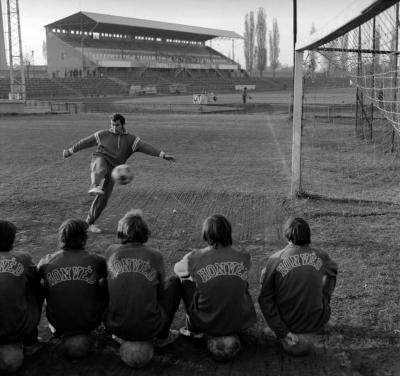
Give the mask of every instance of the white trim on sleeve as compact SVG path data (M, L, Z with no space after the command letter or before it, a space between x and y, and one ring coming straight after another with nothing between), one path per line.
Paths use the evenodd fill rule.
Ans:
M138 137L136 137L132 145L132 152L135 152L137 148L138 144L140 140L140 138Z
M99 132L101 131L96 132L94 135L98 146L99 144L100 146L101 140L100 142Z

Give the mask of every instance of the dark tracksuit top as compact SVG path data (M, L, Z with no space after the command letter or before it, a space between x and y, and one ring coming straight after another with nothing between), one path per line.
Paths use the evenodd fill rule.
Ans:
M272 255L268 260L266 266L263 270L261 280L262 285L258 301L267 323L279 338L284 338L289 331L295 333L310 333L320 330L329 319L331 311L329 304L330 297L324 291L329 290L329 295L333 290L336 280L338 265L323 251L314 249L308 246L297 246L290 243L282 250ZM327 282L323 285L323 276L327 275Z
M100 156L106 159L110 167L110 172L116 165L124 164L131 155L135 152L139 152L158 157L161 151L146 143L136 136L125 131L122 134L114 133L112 129L101 130L75 143L71 148L74 153L90 147L97 146L97 150L93 154L93 156Z
M44 281L46 301L46 315L51 325L55 327L57 334L68 336L88 333L95 329L101 322L107 303L107 288L98 282L102 279L106 279L107 273L105 260L102 256L91 254L84 250L60 250L41 259L38 265L39 272Z
M161 331L165 323L166 317L165 313L158 301L158 297L163 290L165 274L162 254L157 250L140 243L113 244L106 250L106 257L108 272L108 286L110 301L105 317L105 325L108 332L126 340L135 341L151 340Z
M210 335L217 336L230 335L250 327L256 322L256 315L254 305L248 289L248 275L251 263L250 254L245 251L239 251L231 246L215 249L210 247L192 251L188 256L188 271L196 286L192 307L188 307L188 314L195 327Z
M28 253L13 250L8 252L0 252L0 343L11 343L23 341L23 339L35 330L40 320L43 292L40 283L40 277L35 265L31 257Z

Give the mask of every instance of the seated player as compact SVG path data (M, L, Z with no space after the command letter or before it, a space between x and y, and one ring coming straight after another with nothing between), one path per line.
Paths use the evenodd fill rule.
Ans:
M211 336L221 336L232 335L248 328L256 322L256 315L253 302L249 293L248 276L251 263L250 254L246 251L240 251L232 246L231 224L224 216L216 214L207 218L203 224L202 231L202 239L208 243L207 247L189 252L179 262L175 264L174 271L181 278L183 298L187 314L187 320L186 327L181 328L181 334L199 339L205 334Z
M140 152L152 156L159 157L171 162L175 161L174 157L145 142L138 137L127 132L125 128L125 118L120 114L113 114L111 121L111 129L99 131L79 141L68 149L63 150L63 157L67 158L79 151L91 147L97 146L97 150L93 153L91 163L91 185L88 193L95 196L90 209L86 220L89 225L89 231L100 234L101 230L95 223L106 206L114 186L114 182L110 175L115 166L124 164L131 155L136 152Z
M303 335L317 332L328 322L331 313L330 300L336 284L337 264L329 258L326 252L311 247L311 234L309 224L302 218L290 218L284 226L284 235L288 241L288 245L280 251L273 254L268 260L266 266L262 271L261 280L262 285L258 301L262 312L268 325L282 342L284 350L293 354L300 354L302 346L306 351L312 347L306 345L307 340Z
M110 300L105 317L106 330L120 341L154 341L154 346L163 347L175 341L179 335L178 331L169 330L181 299L181 286L179 278L173 277L165 280L164 262L161 252L146 245L150 232L147 224L143 218L142 210L131 210L119 221L117 235L122 243L110 245L106 252L106 257L108 272L108 288Z
M26 252L13 250L13 246L17 230L15 225L8 221L0 220L0 345L6 344L21 343L25 346L25 354L30 355L41 347L38 341L38 332L37 327L41 317L41 310L43 302L43 291L40 282L40 277L35 265L30 255Z
M87 238L87 223L81 220L69 219L62 223L59 229L59 250L42 258L38 265L40 275L44 282L46 303L46 315L49 322L55 331L54 336L62 338L83 335L88 335L101 324L103 314L108 302L106 282L107 272L105 260L102 256L90 253L85 250Z

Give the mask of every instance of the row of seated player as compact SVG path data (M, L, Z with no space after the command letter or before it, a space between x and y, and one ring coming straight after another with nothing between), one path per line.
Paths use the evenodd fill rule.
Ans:
M146 245L150 235L149 227L140 210L129 210L119 221L117 231L118 242L98 250L97 254L86 252L87 234L87 222L70 218L62 223L58 231L59 250L45 256L35 265L30 254L23 250L13 250L17 230L14 224L4 220L0 220L0 278L3 287L0 291L0 368L0 372L16 370L22 365L24 354L31 355L43 347L38 336L38 327L44 302L46 315L55 342L59 341L68 357L82 357L89 353L93 342L92 331L102 325L119 346L122 361L132 367L140 367L152 360L154 347L165 347L177 340L180 335L199 340L205 337L211 354L218 360L232 359L240 349L240 336L257 322L255 305L249 290L249 277L251 270L251 256L248 251L239 249L233 244L231 224L227 218L219 214L208 217L202 225L201 236L206 244L202 249L188 249L183 258L175 260L174 275L167 279L163 252ZM261 311L269 327L269 333L275 335L287 353L297 355L310 353L313 349L313 334L321 331L330 318L330 300L335 287L338 267L325 251L311 247L311 234L309 224L301 218L291 218L285 223L284 234L288 242L287 246L269 257L260 276L261 284L256 290ZM186 313L186 325L179 330L170 329L182 299Z

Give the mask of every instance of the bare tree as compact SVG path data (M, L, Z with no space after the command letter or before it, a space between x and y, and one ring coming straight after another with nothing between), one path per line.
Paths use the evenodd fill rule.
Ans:
M381 46L382 35L381 31L379 27L376 27L375 34L373 40L373 44L372 49L375 51L379 51ZM374 53L374 62L375 72L379 72L381 71L380 62L380 54L378 53Z
M250 13L246 14L245 19L244 45L244 50L246 70L249 72L253 72L254 58L254 43L255 39L254 26L254 13L252 10Z
M343 72L347 72L348 58L348 51L347 53L349 46L349 35L347 32L346 34L342 36L340 42L342 51L340 55L340 62L341 67L340 67Z
M267 52L266 39L267 33L266 14L265 9L260 7L257 12L256 38L257 39L256 56L256 63L257 69L261 76L266 67L267 61Z
M280 37L278 25L276 18L273 18L273 20L272 31L269 31L269 52L270 66L273 72L273 78L275 78L276 74L276 70L279 66L280 65L279 61L280 47L279 49Z
M42 47L42 54L44 61L47 61L47 47L46 40L43 40Z
M326 77L327 78L331 77L335 70L334 57L333 53L328 51L326 51L321 54L323 60L322 64L324 68L324 72ZM327 43L326 47L329 48L335 48L335 44L334 41L331 41Z
M311 79L313 82L315 79L315 74L317 63L317 59L316 52L314 51L310 51L309 53L307 71L308 75ZM315 25L316 24L312 23L310 31L310 35L314 34L316 31Z

